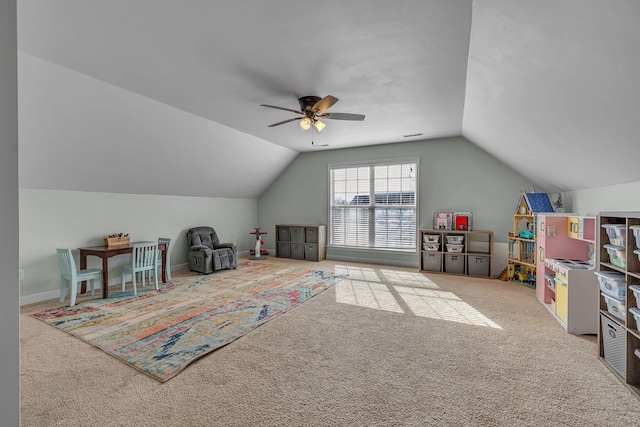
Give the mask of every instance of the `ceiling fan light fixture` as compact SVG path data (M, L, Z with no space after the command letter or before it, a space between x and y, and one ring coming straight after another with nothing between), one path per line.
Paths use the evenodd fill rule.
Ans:
M300 127L303 131L307 131L310 129L311 125L311 119L308 117L304 117L300 122Z
M321 131L325 128L326 124L321 121L317 119L313 122L314 126L318 133L319 132L323 132Z
M323 98L316 96L303 96L298 99L300 109L298 110L282 107L266 104L260 104L261 106L286 111L297 114L299 116L268 125L270 128L292 122L299 121L299 125L302 131L316 130L319 134L327 125L318 118L337 120L360 121L364 120L365 116L361 114L345 113L327 113L326 111L338 101L338 98L328 95Z

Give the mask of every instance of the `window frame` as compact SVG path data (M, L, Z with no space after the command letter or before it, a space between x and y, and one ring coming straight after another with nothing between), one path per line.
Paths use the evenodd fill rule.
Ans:
M366 251L384 251L410 253L417 253L417 244L419 224L419 185L420 179L419 175L420 167L419 157L408 157L404 158L383 159L363 161L332 163L328 164L328 231L327 246L333 248ZM402 164L415 164L414 179L414 204L410 206L392 205L392 208L413 210L415 214L413 236L413 245L404 247L375 247L375 214L376 210L375 175L374 171L376 166L404 165ZM370 174L368 204L346 204L338 206L356 209L367 208L369 212L369 241L374 243L367 246L359 245L335 244L334 239L334 209L337 205L334 205L335 188L333 176L333 170L368 167ZM388 209L389 205L377 205L378 209L384 206ZM359 193L356 197L363 197Z

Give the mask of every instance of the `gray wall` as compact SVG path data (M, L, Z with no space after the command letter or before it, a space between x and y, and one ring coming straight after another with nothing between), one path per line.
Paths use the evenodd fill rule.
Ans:
M18 426L20 419L19 309L18 263L19 245L18 229L19 221L18 198L18 132L17 101L17 67L16 2L12 0L0 0L0 7L0 201L0 284L0 379L0 424L7 427Z
M508 232L512 227L513 214L521 190L531 190L531 183L511 167L500 162L462 137L382 145L360 148L321 151L301 154L279 177L258 200L258 225L270 234L264 236L265 247L275 249L275 225L288 223L317 224L328 224L328 165L332 163L411 157L418 157L420 164L419 189L420 193L419 228L431 228L433 224L433 214L437 211L471 211L473 215L473 229L493 230L496 242L506 242ZM416 253L402 253L383 251L368 253L329 248L327 252L329 258L376 261L402 265L417 265Z
M186 232L188 228L203 225L213 226L223 241L236 244L242 252L253 246L253 238L249 233L255 226L257 215L257 203L255 199L233 199L202 197L168 196L53 190L24 189L20 190L20 268L24 270L24 279L20 285L21 305L58 297L59 290L59 269L55 249L101 245L105 236L117 232L128 232L133 241L154 240L161 236L171 238L171 263L174 269L186 268L188 247ZM130 256L121 255L109 259L109 275L111 284L120 283L120 266L130 260ZM101 268L100 260L95 257L88 257L89 267Z
M568 192L563 194L565 204L570 211L590 216L595 216L600 212L623 211L627 212L636 211L640 211L640 182L633 182L631 183L593 188Z

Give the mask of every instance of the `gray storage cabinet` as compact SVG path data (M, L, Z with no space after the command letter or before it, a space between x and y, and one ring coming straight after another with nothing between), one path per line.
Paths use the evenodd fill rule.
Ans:
M276 247L276 256L278 257L314 261L320 261L326 259L326 226L322 225L276 224L276 234L277 238Z

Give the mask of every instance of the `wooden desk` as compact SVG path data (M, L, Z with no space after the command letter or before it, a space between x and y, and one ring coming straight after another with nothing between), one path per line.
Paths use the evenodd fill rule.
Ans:
M114 256L124 254L129 254L133 252L133 242L127 246L111 247L104 246L99 246L79 248L80 254L80 269L87 269L87 256L95 256L102 259L102 294L103 298L108 298L108 259ZM163 283L166 283L166 250L167 248L165 243L158 243L158 248L161 252L162 263L161 272L161 279ZM86 281L81 282L81 293L86 293Z

